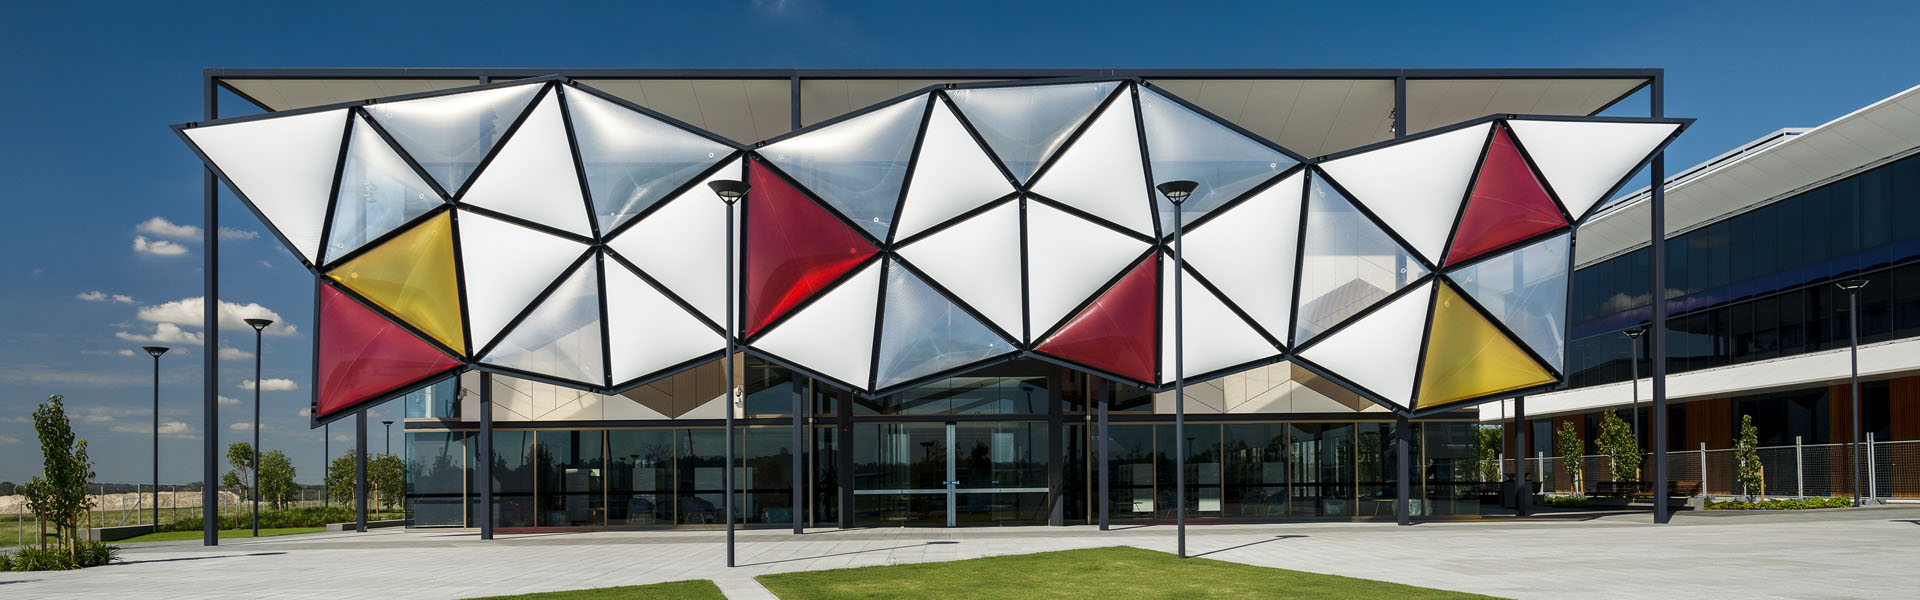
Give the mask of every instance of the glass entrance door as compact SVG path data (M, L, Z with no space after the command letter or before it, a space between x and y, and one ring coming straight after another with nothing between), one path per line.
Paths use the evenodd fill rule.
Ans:
M864 520L897 522L909 525L955 526L961 523L977 523L1046 520L1045 505L1047 495L1044 423L943 423L881 423L856 425L855 494L857 514Z

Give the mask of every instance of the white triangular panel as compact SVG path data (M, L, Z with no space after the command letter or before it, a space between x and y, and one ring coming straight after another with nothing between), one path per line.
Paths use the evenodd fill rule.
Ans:
M484 347L518 314L585 252L585 245L526 227L462 210L457 216L469 328L475 347Z
M1147 236L1155 236L1152 214L1155 206L1146 183L1133 104L1129 95L1122 95L1103 109L1083 133L1064 150L1056 162L1040 175L1033 188L1034 192Z
M456 201L489 209L584 236L591 236L586 205L556 94L545 94L532 112L480 174L469 190Z
M667 200L644 218L612 239L609 247L697 309L713 323L725 323L725 224L728 207L714 196L706 182L725 179L744 180L740 161L736 160L700 183ZM738 230L740 223L736 208L734 241L737 249L741 239Z
M1421 285L1342 329L1308 347L1301 353L1302 357L1405 408L1411 406L1411 399L1431 297L1432 282Z
M1183 317L1183 342L1182 373L1191 376L1244 364L1277 355L1279 351L1243 319L1188 273L1183 273L1184 279L1181 285L1181 313ZM1173 262L1170 255L1163 255L1161 285L1161 383L1172 383L1174 370L1174 281Z
M1021 277L1019 202L1007 202L905 246L898 251L916 267L990 320L1002 330L1014 336L1022 336Z
M1020 181L1028 181L1042 164L1056 153L1075 129L1108 97L1119 82L1107 81L1084 83L1006 86L951 89L947 94L1001 161Z
M695 318L654 287L617 262L609 261L606 265L606 293L608 306L609 362L612 381L616 384L654 373L725 347L724 337Z
M874 332L882 261L874 261L856 275L775 327L754 342L754 346L826 376L863 388L870 384Z
M482 358L482 362L586 384L605 385L604 360L601 332L601 312L598 277L595 261L589 260L575 269L492 349Z
M1541 171L1569 214L1579 219L1636 168L1678 128L1678 124L1583 121L1513 120L1509 123L1527 153Z
M967 132L946 102L936 101L917 155L898 222L894 231L894 239L901 240L1014 191L1012 187L980 146Z
M1296 173L1184 233L1183 259L1216 286L1236 305L1276 339L1286 340L1293 307L1292 285L1298 247L1304 174Z
M268 225L280 233L308 263L317 263L328 200L343 139L348 110L343 109L298 115L263 119L183 130L190 140L263 215Z
M562 86L589 195L593 199L598 226L603 235L643 212L707 168L726 158L733 151L728 146L574 87Z
M1148 248L1146 243L1039 202L1028 201L1027 205L1028 295L1031 328L1028 339L1046 332L1107 282L1131 265Z
M915 138L919 131L928 96L920 95L761 147L759 153L876 239L885 240L896 213Z
M1441 134L1400 143L1323 163L1321 168L1431 263L1438 263L1443 257L1447 241L1486 141L1490 124L1480 124Z
M322 255L323 262L332 262L444 204L442 198L402 157L392 146L385 142L366 120L355 116L353 122L330 216L330 228Z
M543 84L534 83L509 86L401 101L370 104L365 107L402 149L450 194L457 192L532 100Z

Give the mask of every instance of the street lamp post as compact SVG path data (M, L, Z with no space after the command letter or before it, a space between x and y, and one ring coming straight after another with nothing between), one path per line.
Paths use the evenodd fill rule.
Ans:
M728 567L735 567L734 499L733 420L736 397L734 374L734 318L733 305L734 263L733 206L746 196L750 187L746 182L735 180L714 180L707 184L725 205L725 321L725 351L723 361L725 399L724 440L725 444L723 482L725 489L723 508L726 527L726 554Z
M1640 421L1638 411L1638 404L1639 400L1638 387L1639 338L1646 332L1644 328L1635 327L1626 329L1622 333L1631 340L1632 359L1630 365L1631 372L1633 427L1632 431L1637 442L1640 429Z
M1862 505L1862 497L1860 489L1862 476L1861 459L1862 426L1858 358L1859 339L1858 294L1869 282L1864 278L1856 278L1835 284L1849 294L1850 339L1850 372L1852 427L1852 471L1853 505L1857 507Z
M159 482L158 471L159 430L160 424L159 399L159 359L161 355L168 351L169 347L147 346L142 349L153 358L153 422L154 432L152 442L152 471L154 504L152 508L152 523L155 527L154 531L158 532L158 486Z
M1177 180L1160 183L1156 187L1173 205L1174 246L1173 253L1174 275L1174 335L1175 421L1175 439L1184 439L1184 392L1182 274L1181 261L1183 227L1181 211L1183 202L1189 197L1197 186L1197 182L1186 180ZM1185 512L1186 506L1185 491L1186 449L1176 445L1176 520L1178 558L1186 558L1185 527Z
M259 537L259 527L258 518L260 498L260 444L261 390L262 332L264 328L272 324L272 320L260 318L248 318L243 321L256 331L255 376L253 380L254 404L252 432L253 436L252 451L252 537Z
M385 454L391 457L391 425L395 422L391 420L383 420L382 422L385 429L384 434Z

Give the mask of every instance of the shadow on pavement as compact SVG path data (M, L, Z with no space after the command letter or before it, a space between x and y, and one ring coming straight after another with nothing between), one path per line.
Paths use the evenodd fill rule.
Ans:
M232 554L209 556L182 557L176 558L143 560L123 561L114 563L108 566L119 565L128 565L135 564L201 560L240 557L283 555L286 552L256 552L258 553L236 554Z
M1310 536L1302 535L1278 535L1268 539L1260 540L1226 548L1217 549L1206 552L1190 555L1191 559L1217 553L1229 551L1279 540L1293 538L1304 538Z
M801 557L755 563L744 563L737 566L741 567L767 565L840 556L914 548L935 545L945 545L958 544L958 541L932 541L921 544L916 544L839 553L808 557Z

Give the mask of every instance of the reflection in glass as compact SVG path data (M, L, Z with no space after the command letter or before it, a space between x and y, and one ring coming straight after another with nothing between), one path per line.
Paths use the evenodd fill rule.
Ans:
M505 528L534 526L534 474L533 457L534 431L495 431L492 442L494 491L494 520L496 526ZM478 443L472 446L477 451Z
M535 84L526 84L412 100L371 104L364 107L409 155L450 194L461 187L525 109L542 86Z
M600 231L607 233L651 206L710 166L729 155L730 149L721 144L577 89L563 86L581 162L585 172ZM694 189L704 200L712 197L704 189Z
M406 478L405 482L407 522L408 528L445 527L460 527L466 524L462 497L466 481L464 432L421 432L405 434Z
M1199 185L1181 207L1182 222L1190 223L1296 164L1294 160L1278 151L1255 141L1164 96L1158 90L1143 86L1139 101L1153 177L1160 182L1183 180L1196 181ZM1175 207L1164 196L1155 194L1163 230L1170 231Z
M865 114L763 147L760 152L786 173L876 238L887 239L921 118L926 110L926 97L922 96L893 104Z
M457 393L457 377L449 377L440 381L424 386L409 393L402 397L405 413L405 418L456 419L460 417Z
M595 261L590 260L577 268L498 343L483 360L493 364L585 383L600 383L604 380L600 322L599 285Z
M331 262L443 204L441 199L367 123L356 116L348 144L347 156L343 164L324 260Z
M604 525L604 510L602 430L579 431L541 431L537 433L538 492L539 508L537 525L545 527Z
M1345 517L1355 515L1354 464L1354 423L1294 423L1290 432L1288 457L1291 464L1291 513L1297 517Z
M1287 437L1287 425L1275 423L1229 423L1224 425L1223 451L1226 457L1224 516L1238 518L1284 518L1288 516Z
M674 483L673 444L672 429L612 430L607 432L609 465L607 477L608 524L617 526L670 525L674 523L673 498Z
M1302 343L1381 300L1425 274L1426 270L1418 261L1316 173L1309 191L1307 224L1303 247L1295 344Z
M1564 234L1461 269L1449 276L1557 371L1563 368L1562 350L1566 328L1568 246L1569 236Z
M1029 181L1042 162L1057 153L1072 133L1117 86L1117 81L1075 84L1000 87L949 90L949 95L993 151L1021 182Z
M876 388L885 388L1011 352L1013 346L894 261L888 261L884 309L876 375Z

